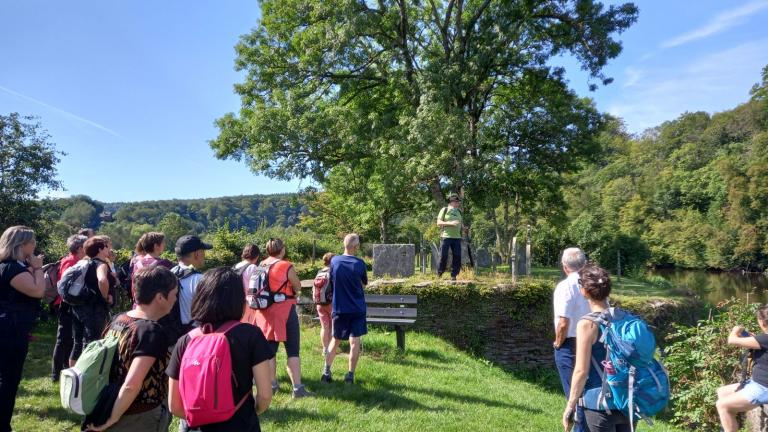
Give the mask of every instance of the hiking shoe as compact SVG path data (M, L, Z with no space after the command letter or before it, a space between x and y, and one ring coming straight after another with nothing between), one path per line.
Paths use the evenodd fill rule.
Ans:
M271 387L272 385L272 393L274 394L278 392L279 388L279 384L277 381L273 381Z
M330 373L323 373L321 377L320 381L324 383L331 383L332 380L331 375Z
M354 373L352 372L348 372L345 376L344 380L345 384L354 384Z
M456 282L457 280L456 276L451 276L450 280L453 282Z
M314 396L314 394L313 393L308 391L302 384L301 386L293 390L293 394L292 396L294 399Z

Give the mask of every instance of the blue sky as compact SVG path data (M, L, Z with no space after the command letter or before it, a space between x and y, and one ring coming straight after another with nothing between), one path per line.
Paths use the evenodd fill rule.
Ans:
M33 0L2 0L0 10L0 113L16 112L38 116L59 149L67 153L59 164L59 177L67 190L53 195L86 194L104 202L207 197L260 193L295 192L308 181L280 182L253 175L242 162L216 160L206 141L215 137L214 119L240 106L231 86L242 78L233 68L235 42L257 24L259 12L256 0L178 0L121 2L84 0L68 2ZM750 87L760 79L760 71L768 62L768 0L727 1L704 0L650 1L635 1L640 9L640 21L621 36L625 51L604 70L615 82L594 92L587 91L588 79L571 58L557 61L567 68L571 86L582 95L594 98L599 109L623 117L630 132L638 132L689 111L721 112L747 100Z

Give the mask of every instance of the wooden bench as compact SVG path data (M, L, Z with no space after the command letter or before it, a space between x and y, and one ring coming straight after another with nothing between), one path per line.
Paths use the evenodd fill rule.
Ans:
M396 332L397 347L401 350L405 350L405 327L413 325L417 316L417 309L414 307L406 307L406 305L417 305L417 295L390 295L366 294L365 297L367 308L367 323L374 324L390 325L394 327ZM370 306L372 305L388 305L386 306Z
M365 297L367 309L367 324L390 325L395 328L396 334L397 347L401 350L405 350L405 328L414 324L417 316L417 309L414 307L409 307L417 304L418 299L416 295L390 295L366 294ZM297 300L299 305L309 305L314 304L311 297L300 296ZM302 288L311 288L313 280L302 280Z

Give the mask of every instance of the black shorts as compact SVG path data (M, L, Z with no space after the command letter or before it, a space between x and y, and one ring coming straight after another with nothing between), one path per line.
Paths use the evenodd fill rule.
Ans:
M287 357L299 357L300 351L300 328L298 316L295 307L293 307L288 317L286 324L286 341L283 343L286 351ZM275 355L276 355L280 343L276 341L268 341L272 347Z
M351 337L359 337L367 334L366 314L333 314L333 337L338 340L347 340Z

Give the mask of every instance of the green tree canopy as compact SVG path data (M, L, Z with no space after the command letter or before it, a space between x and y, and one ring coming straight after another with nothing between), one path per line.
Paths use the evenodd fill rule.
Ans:
M637 8L630 3L606 7L592 0L556 1L429 0L425 2L341 0L266 0L261 3L262 18L253 32L243 36L237 47L236 69L247 71L247 79L235 87L243 103L238 115L230 113L216 121L221 133L211 144L218 157L245 160L255 172L282 179L298 177L314 179L325 186L328 175L341 165L350 174L367 159L395 161L376 173L377 163L368 164L384 184L394 183L380 175L401 177L399 195L425 193L442 206L445 192L451 189L469 198L475 205L495 207L498 198L483 192L519 187L526 176L514 173L519 169L547 179L572 169L580 157L595 150L589 138L600 128L600 117L589 102L578 100L565 84L562 69L550 66L561 55L572 54L597 82L611 82L601 71L606 62L619 54L622 45L613 37L630 26L637 18Z
M0 228L21 224L37 228L39 226L41 209L40 204L37 200L39 194L43 189L56 190L61 189L61 184L56 178L56 166L62 153L57 151L54 144L49 141L50 137L34 117L20 116L17 112L6 115L0 115Z

